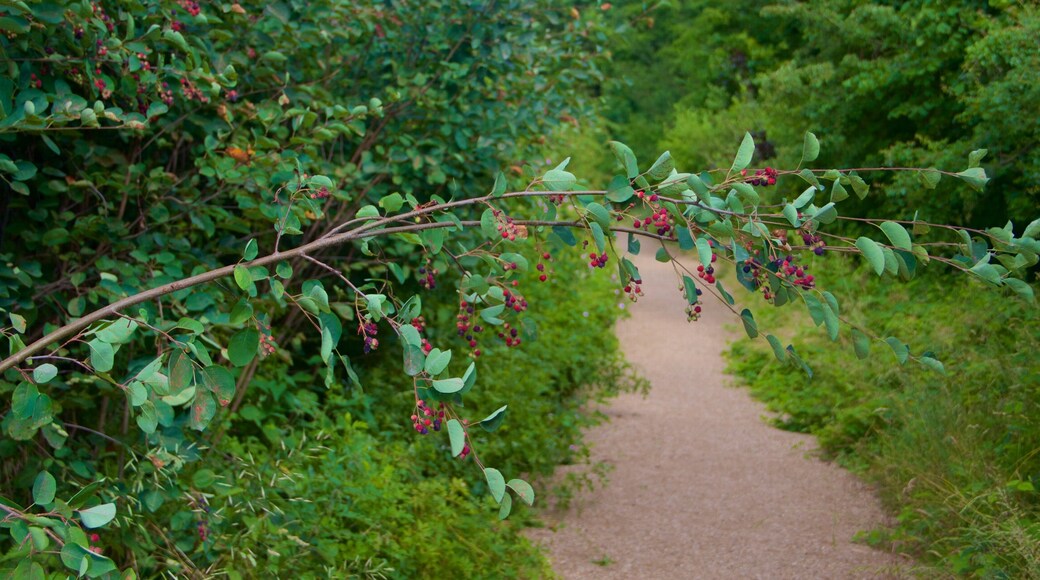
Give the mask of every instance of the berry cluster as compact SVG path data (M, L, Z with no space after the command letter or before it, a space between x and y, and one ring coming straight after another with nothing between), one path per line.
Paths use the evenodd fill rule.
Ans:
M419 433L423 435L428 434L430 427L435 431L440 431L445 412L443 403L438 403L436 411L421 399L416 400L416 410L411 416L414 429Z
M110 33L114 32L115 25L113 21L106 12L103 7L96 3L92 3L92 11L98 19L104 22L107 30ZM77 39L82 36L82 28L76 30L78 34Z
M474 307L464 300L460 302L460 311L457 317L457 321L456 326L458 335L466 340L469 347L474 350L472 352L473 356L479 357L481 353L480 349L476 348L478 344L477 335L483 331L483 327L479 325L470 325L471 317L474 312Z
M32 73L30 79L30 85L38 89L42 88L42 80L38 78L35 73Z
M518 330L510 325L511 324L507 322L503 324L503 331L498 333L497 336L505 342L506 346L511 347L518 347L521 343L521 339L518 335Z
M537 270L540 274L538 278L540 282L546 282L548 278L547 274L545 273L546 267L543 262L539 262L536 266ZM548 252L544 252L541 256L543 260L551 260L552 255Z
M698 304L694 305L688 305L685 310L687 317L687 321L690 322L699 320L702 311L702 307ZM698 289L696 294L700 295L702 290Z
M178 4L190 14L193 16L198 16L201 11L200 6L198 2L194 0L179 0Z
M504 295L505 305L507 309L510 309L518 313L526 311L528 307L528 303L521 295L512 293L508 290L504 290Z
M796 256L788 255L782 260L778 259L773 262L777 267L776 275L782 279L788 279L792 284L807 289L815 288L814 276L807 274L808 266L800 266L795 264Z
M373 350L377 349L379 345L379 341L376 337L378 333L378 326L369 318L365 318L359 325L358 334L364 335L364 343L363 350L366 355Z
M776 169L767 166L765 169L756 170L754 176L746 180L747 183L753 186L771 186L776 184L778 174ZM747 176L747 169L741 171L741 176Z
M209 98L204 95L190 80L183 76L180 80L182 91L188 100L197 100L202 103L209 103Z
M595 268L604 268L609 258L608 254L605 252L598 256L595 252L589 254L589 266Z
M715 271L714 267L710 265L706 268L702 265L697 266L698 277L704 280L709 284L714 284L716 280L714 275ZM712 263L716 262L717 256L713 254L711 260Z
M643 292L641 286L642 280L630 279L628 283L623 288L624 291L629 299L634 302L637 301L639 296L643 296Z
M514 241L518 238L523 239L527 238L527 230L525 226L515 224L513 218L505 215L501 210L493 210L493 214L497 222L496 228L502 238L510 241Z
M426 328L426 324L423 316L414 317L409 323L420 333L424 332ZM425 354L429 354L433 347L431 343L424 337L421 340L421 347L424 353Z
M309 195L310 199L315 200L327 199L331 195L329 190L324 185L316 191L312 191Z
M433 290L436 286L436 281L435 276L439 274L439 270L432 267L431 261L427 260L426 265L417 269L420 276L419 285L428 290Z
M804 231L802 231L801 234L804 244L813 250L814 254L821 256L824 254L826 245L821 236Z

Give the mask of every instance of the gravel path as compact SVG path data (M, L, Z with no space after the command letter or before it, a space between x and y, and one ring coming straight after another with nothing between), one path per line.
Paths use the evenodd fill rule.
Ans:
M547 515L550 528L531 530L530 537L548 546L554 569L565 579L596 578L881 578L897 576L902 560L850 541L857 531L869 529L883 521L884 515L871 491L846 471L811 457L812 437L780 431L763 423L764 408L743 390L728 386L721 354L731 336L724 327L737 319L711 298L700 321L688 324L683 313L684 304L670 265L658 263L651 257L638 261L647 295L631 307L634 315L617 328L625 355L653 383L649 396L622 395L605 410L612 421L589 431L594 460L604 460L616 466L606 486L582 497L575 509Z

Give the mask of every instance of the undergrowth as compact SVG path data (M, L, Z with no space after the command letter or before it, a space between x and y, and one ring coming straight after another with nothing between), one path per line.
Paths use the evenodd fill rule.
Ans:
M842 318L881 334L910 339L913 352L933 351L946 363L946 376L911 365L900 366L886 345L875 342L867 360L858 360L847 334L834 343L799 309L757 309L761 327L791 340L816 373L813 379L776 361L765 341L738 340L728 351L729 371L746 381L753 393L777 413L775 423L782 428L816 435L824 452L876 485L886 507L895 515L893 526L863 534L868 542L892 547L916 556L923 575L963 575L987 578L1040 578L1040 444L1040 323L1035 306L1003 297L979 284L955 281L935 272L898 286L888 286L863 268L835 259L815 273L831 289L856 286L860 291L839 293L848 297L841 307Z

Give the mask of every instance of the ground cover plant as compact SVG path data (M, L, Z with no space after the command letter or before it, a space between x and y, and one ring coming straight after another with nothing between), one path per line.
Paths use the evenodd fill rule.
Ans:
M492 568L507 576L539 576L545 563L505 520L518 504L534 504L536 490L526 479L574 456L584 398L640 385L626 373L609 332L621 299L636 300L646 290L629 255L649 244L660 261L673 261L691 322L707 307L731 308L750 336L765 339L776 358L812 376L811 365L742 309L714 273L719 260L734 262L742 288L775 306L803 304L833 340L848 335L861 355L870 343L940 374L944 365L934 352L911 349L900 332L879 334L844 317L839 297L819 284L815 258L833 253L859 253L877 276L910 278L930 261L1030 301L1034 290L1020 277L1038 261L1040 224L966 229L916 219L874 220L839 214L839 203L872 195L867 170L815 168L821 141L811 132L799 136L800 159L781 169L766 164L752 134L743 134L722 166L680 172L668 151L648 163L619 141L608 144L616 163L606 183L584 183L563 163L529 163L556 122L573 122L586 105L578 86L598 80L606 5L577 10L537 1L363 5L336 1L214 4L126 1L107 3L27 3L1 8L7 73L0 81L4 220L0 296L8 354L0 363L4 440L0 442L4 567L19 576L262 575L280 571L333 576L474 574ZM931 189L940 183L981 189L988 179L978 149L953 170L903 169ZM673 260L684 249L697 254L696 269ZM847 235L837 224L861 223L869 234ZM792 196L773 191L792 182L800 184Z

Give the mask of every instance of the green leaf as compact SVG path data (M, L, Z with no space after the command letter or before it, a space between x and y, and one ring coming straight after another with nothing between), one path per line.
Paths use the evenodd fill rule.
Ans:
M494 198L500 197L506 192L507 182L505 175L500 171L496 173L494 184L490 194Z
M606 248L606 240L603 229L599 223L593 222L589 224L589 228L596 246L599 253L603 253Z
M90 350L90 355L91 365L96 372L106 372L111 371L114 365L114 350L112 345L99 339L94 339L87 343Z
M756 338L759 333L756 323L750 310L745 308L742 311L740 315L745 330L749 338Z
M814 187L809 187L790 204L799 209L811 203L816 195L817 189Z
M636 158L632 150L625 144L615 141L609 141L608 144L619 164L624 168L629 179L633 179L639 174L637 162Z
M894 337L889 337L884 340L891 348L897 359L900 364L904 364L907 360L909 356L909 347Z
M122 319L114 321L98 331L95 336L99 339L110 344L122 344L130 341L132 335L139 326L134 320Z
M375 206L371 205L365 205L358 210L355 215L356 218L375 218L380 217L379 210Z
M922 185L928 189L934 189L941 180L942 174L934 168L929 168L918 172L917 176Z
M1021 280L1008 277L1003 280L1005 286L1010 288L1021 297L1030 302L1035 302L1035 295L1031 286L1027 283Z
M818 190L823 192L824 188L820 183L814 172L807 168L798 173L800 177Z
M792 345L788 345L786 348L790 362L804 371L811 380L813 377L813 371L801 358L797 353Z
M830 202L837 203L843 201L849 197L847 191L841 184L839 180L833 181L831 197Z
M511 510L512 502L511 496L505 494L501 499L499 512L498 516L500 520L505 520L509 515Z
M689 305L695 305L698 301L698 297L696 291L696 287L695 283L691 277L683 274L683 280L685 296Z
M725 301L730 305L734 305L735 301L732 295L726 291L723 285L721 280L717 280L715 286L718 291Z
M860 250L878 276L882 275L885 269L885 260L884 255L879 245L868 237L859 237L855 243L856 247Z
M46 362L33 370L33 379L36 384L45 384L54 378L57 374L57 368L52 364Z
M501 239L501 235L497 230L497 221L494 215L494 211L489 208L484 211L481 216L481 231L485 237L494 240Z
M803 145L802 162L811 162L817 159L820 151L820 145L816 136L812 133L807 131L804 136Z
M489 432L493 431L499 427L504 420L508 406L509 405L504 405L489 415L480 422L480 426L485 430Z
M81 576L85 575L90 578L97 578L118 570L115 563L110 559L102 555L93 553L85 547L73 541L67 541L62 549L60 556L66 567L76 572Z
M212 392L216 397L219 404L223 407L228 405L234 397L236 390L236 383L234 377L231 372L224 368L216 365L212 365L203 369L200 373L200 379L204 386Z
M245 248L243 252L243 259L246 261L250 261L256 258L258 254L258 245L255 239L250 239Z
M36 478L33 487L33 502L38 505L43 506L50 504L54 501L56 492L56 480L48 471L41 471Z
M617 175L612 178L607 188L606 199L615 203L624 203L634 196L635 192L630 183L629 179L621 175Z
M791 204L786 204L783 209L782 212L784 216L794 228L800 225L798 217L798 212L796 208Z
M731 169L732 172L738 172L746 168L751 162L755 149L754 141L750 133L746 132L733 162Z
M668 263L672 259L666 248L662 246L657 251L655 255L656 261L664 263Z
M437 391L444 394L451 394L462 390L465 385L464 381L460 378L447 378L449 379L432 380L432 387Z
M921 364L939 373L944 375L946 374L945 369L943 363L935 358L927 356L923 356L918 360Z
M980 167L973 167L956 174L955 175L960 178L977 191L982 191L989 179L986 175L985 170Z
M259 343L259 332L254 328L247 328L238 332L231 337L227 348L228 358L234 366L241 367L250 363L257 354Z
M634 255L638 255L640 251L641 247L640 241L636 237L634 234L630 233L629 232L627 240L627 251ZM682 237L680 234L680 247L682 247ZM692 237L690 240L691 248L692 246ZM679 230L685 230L685 228L679 228ZM688 231L686 236L689 236Z
M542 178L543 184L549 191L570 191L576 183L576 177L571 173L558 168L546 172ZM566 160L562 165L566 165Z
M447 429L449 436L449 440L451 448L451 455L455 457L459 456L462 452L465 446L465 432L463 427L457 419L449 419L447 423Z
M416 376L423 370L425 361L425 354L419 346L402 342L403 354L403 366L405 373L409 376Z
M840 321L837 315L828 305L823 305L824 315L824 321L828 335L831 341L837 341L838 339L840 327Z
M802 297L806 304L807 309L815 325L818 326L824 323L826 318L825 307L816 297L816 296L809 292L802 292Z
M828 291L823 291L822 293L829 307L832 309L834 313L840 315L840 310L838 302L836 298L833 294Z
M474 362L471 362L464 374L462 378L464 385L463 389L459 394L467 392L474 386L477 376L476 367Z
M894 222L886 221L879 225L889 239L893 246L906 251L912 251L912 245L910 235L903 226Z
M1040 217L1027 225L1023 232L1022 237L1025 238L1035 238L1040 237Z
M195 392L190 411L190 421L192 428L201 431L205 429L216 413L217 405L213 396L207 391L198 388Z
M501 503L506 489L504 478L500 471L494 468L484 468L484 474L491 493L496 502Z
M770 345L777 360L781 362L786 362L787 358L786 354L781 342L774 336L768 333L766 336L767 341Z
M32 526L28 528L28 531L33 543L34 548L38 551L46 550L50 544L50 540L45 530L39 527ZM26 576L25 580L32 580L32 577ZM14 577L19 577L17 570ZM44 578L41 574L39 577Z
M606 208L599 204L591 201L586 207L587 213L586 218L591 218L603 228L606 229L610 227L611 223L610 213Z
M139 427L144 433L149 434L153 433L156 429L158 425L158 416L154 402L145 400L143 403L136 418L136 422Z
M855 352L858 358L862 360L868 358L870 350L870 338L865 334L859 330L854 328L852 331L852 335Z
M668 176L674 168L674 161L671 156L669 151L664 151L650 168L647 173L651 179L658 181L662 180Z
M388 214L396 212L403 206L404 200L403 196L399 193L396 192L382 197L378 202L379 207L383 208L386 213Z
M452 355L452 350L443 351L434 347L427 356L424 367L425 372L431 376L436 376L445 370L450 362Z
M194 383L194 366L189 357L185 352L177 349L171 357L169 363L169 385L172 392L177 393Z
M248 269L240 263L234 267L233 275L236 283L240 289L247 291L255 285Z
M707 268L711 266L712 250L707 238L708 237L702 235L696 239L696 244L699 260L704 267Z
M529 506L533 506L535 495L534 491L530 484L523 480L514 478L509 481L505 484L516 492L517 496Z
M84 526L89 529L95 529L103 526L110 522L116 516L116 507L114 503L107 503L85 509L79 510L79 516Z
M974 150L969 153L969 167L974 168L978 167L982 159L987 155L988 151L987 149L977 149L979 150Z

